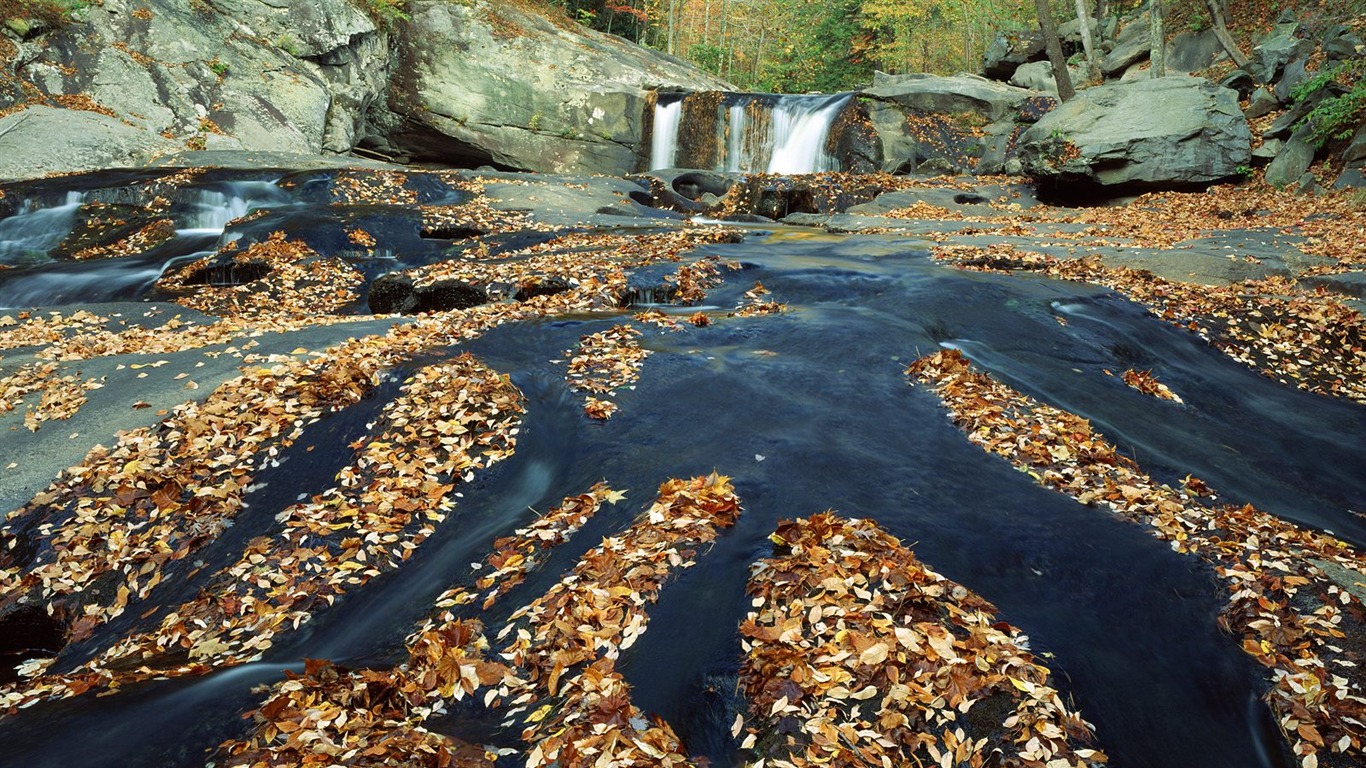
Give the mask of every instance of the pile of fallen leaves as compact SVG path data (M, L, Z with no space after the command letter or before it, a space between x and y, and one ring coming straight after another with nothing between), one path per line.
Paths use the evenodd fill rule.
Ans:
M1199 334L1220 351L1270 377L1309 391L1366 403L1366 318L1324 292L1305 290L1289 279L1275 278L1237 283L1227 286L1206 286L1164 279L1144 270L1106 266L1094 257L1066 261L1004 247L982 249L970 246L935 247L935 257L979 271L1032 270L1063 279L1107 286L1146 306L1153 315Z
M512 641L495 655L479 621L456 616L462 607L478 602L484 611L532 567L528 553L565 542L604 502L617 502L622 496L601 484L580 497L571 497L541 520L497 542L484 564L498 570L477 580L475 590L489 590L482 602L466 588L453 588L438 599L441 615L426 622L408 639L409 660L391 671L341 670L324 663L312 662L303 675L278 684L255 715L256 729L252 737L222 746L230 765L276 766L347 761L363 758L375 765L487 766L498 755L425 730L424 720L445 710L446 700L479 699L485 707L505 709L510 722L521 724L527 765L585 765L650 766L687 764L677 737L665 723L650 723L630 701L629 689L614 664L646 628L645 606L656 599L670 573L692 565L698 547L714 540L720 529L732 525L741 508L727 478L715 475L664 482L655 503L629 527L584 555L575 568L540 597L514 613L498 637Z
M221 286L208 284L196 285L194 291L180 296L177 303L210 314L232 317L282 316L309 317L336 312L357 301L364 278L351 266L339 258L323 258L301 241L289 241L283 232L274 232L266 239L239 250L237 240L222 247L219 253L192 263L158 281L158 287L168 291L183 292L192 280L203 282L205 274L217 269L244 268L265 273L242 284ZM222 266L224 258L230 258L231 266Z
M916 361L906 371L913 379L931 385L972 442L1003 457L1044 486L1072 496L1084 504L1102 504L1124 518L1145 525L1179 552L1193 554L1211 564L1228 589L1228 602L1219 619L1222 628L1240 638L1243 649L1268 668L1274 686L1268 697L1282 730L1304 768L1359 765L1366 756L1366 678L1359 664L1360 639L1366 636L1366 607L1351 586L1366 580L1366 556L1331 536L1305 529L1257 509L1215 504L1205 484L1192 480L1180 491L1158 483L1078 416L1044 405L972 369L960 352L949 349Z
M1149 371L1140 371L1129 369L1122 374L1122 380L1130 387L1144 394L1161 399L1178 403L1183 403L1182 399L1167 386L1161 382Z
M0 699L4 709L38 698L53 698L149 677L204 673L211 667L251 661L271 645L274 634L310 620L312 611L405 562L455 505L455 485L512 453L521 407L520 394L502 377L464 356L419 370L384 411L378 433L357 443L355 460L338 473L336 486L279 514L279 533L250 540L238 561L212 577L199 596L162 617L158 629L123 639L75 674L26 681ZM97 621L120 613L132 593L143 598L160 579L165 561L182 558L216 530L168 529L154 512L179 501L162 486L150 498L151 524L140 522L131 533L105 522L108 536L95 538L92 526L63 526L53 539L85 532L83 542L58 542L55 567L32 569L24 580L46 577L65 592L74 592L94 578L96 568L122 568L130 574L113 605L99 613L87 602L83 620ZM120 543L109 560L73 561L73 555L90 554L89 544L103 539ZM229 478L221 486L222 513L240 507L242 483ZM144 541L144 529L165 539L165 545ZM186 515L160 517L185 524ZM88 633L89 627L77 627L72 633ZM223 526L221 519L199 524ZM136 579L149 573L145 584Z
M590 417L601 420L609 419L616 410L616 403L597 397L631 385L639 378L640 369L651 352L641 347L637 340L641 332L629 324L614 326L606 330L581 337L577 350L573 352L567 366L566 380L573 390L590 393L584 409Z
M746 655L740 678L752 712L743 746L751 748L763 764L790 768L811 765L873 766L940 765L1080 768L1106 762L1105 754L1082 746L1092 738L1092 727L1065 706L1056 690L1047 685L1048 670L1034 661L1019 630L996 619L994 606L963 587L923 567L903 544L870 521L840 518L829 512L778 524L774 556L755 565L748 587L755 607L741 627Z

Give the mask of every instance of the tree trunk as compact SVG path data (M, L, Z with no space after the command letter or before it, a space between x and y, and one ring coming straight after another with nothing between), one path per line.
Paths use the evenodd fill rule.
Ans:
M1075 5L1083 47L1088 66L1088 81L1094 83L1101 79L1100 63L1091 34L1090 21L1086 12L1086 0L1075 0Z
M1210 10L1213 30L1220 43L1230 57L1239 68L1245 68L1249 62L1249 58L1241 51L1228 31L1223 6L1223 0L1206 0L1207 6Z
M1108 10L1108 0L1096 0L1095 18L1098 24L1103 27Z
M1155 78L1166 77L1165 54L1164 10L1162 0L1150 0L1149 8L1150 22L1150 77Z
M667 12L666 45L666 52L671 55L676 55L677 15L677 10L678 0L670 0Z
M1070 100L1075 94L1061 46L1056 27L1053 20L1048 0L1035 0L1036 9L1041 31L1045 39L1047 53L1052 67L1060 101Z

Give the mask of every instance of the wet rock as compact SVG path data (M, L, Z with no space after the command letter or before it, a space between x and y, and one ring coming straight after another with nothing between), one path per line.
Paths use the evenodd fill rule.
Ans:
M408 314L470 308L487 303L490 299L485 289L457 280L442 280L416 287L411 278L401 273L393 272L380 276L371 282L367 302L370 311L376 314Z
M1048 183L1083 181L1104 187L1164 188L1208 183L1233 176L1250 161L1250 133L1234 92L1199 78L1174 76L1090 88L1053 110L1024 132L1019 141L1019 155L1028 173Z
M458 280L443 280L421 286L414 290L413 295L416 301L416 312L434 312L472 308L489 302L490 298L483 288Z
M412 311L416 306L416 301L413 295L414 283L410 277L398 272L392 272L380 276L371 282L366 303L373 314L398 314Z
M539 296L556 295L569 290L573 287L566 279L555 276L537 276L527 279L518 285L513 297L517 301L524 301Z

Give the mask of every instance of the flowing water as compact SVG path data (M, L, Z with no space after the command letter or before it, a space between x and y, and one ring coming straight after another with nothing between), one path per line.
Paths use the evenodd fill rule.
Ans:
M651 141L651 169L678 167L734 172L797 174L839 170L839 162L828 152L827 143L831 127L851 102L852 94L787 95L734 93L700 93L696 94L661 94L656 104Z
M112 696L40 704L0 722L0 764L19 766L201 766L217 743L242 734L241 712L261 700L251 687L275 681L307 657L387 666L400 656L403 638L436 597L500 536L601 479L629 492L629 503L605 509L483 619L492 627L562 576L583 552L630 522L665 479L717 471L732 476L746 511L651 607L649 629L621 661L638 705L672 723L691 751L724 766L737 764L728 733L740 652L737 627L750 606L744 591L749 565L772 552L768 537L779 520L829 509L874 520L905 541L928 566L980 593L999 607L1001 618L1022 627L1056 675L1055 683L1092 723L1114 765L1171 768L1202 766L1276 767L1289 764L1260 696L1267 690L1263 671L1215 626L1224 591L1207 568L1152 537L1145 529L1037 486L1029 477L967 442L929 391L906 385L905 364L944 346L962 349L975 363L1020 391L1084 416L1157 478L1170 482L1194 473L1226 496L1366 546L1365 408L1278 386L1104 289L1034 277L959 272L931 262L923 242L892 237L830 236L779 228L710 250L746 266L708 297L712 307L730 309L757 280L790 308L780 316L726 319L679 333L647 332L644 343L653 350L637 387L616 397L622 410L606 424L585 420L580 397L566 391L561 360L581 336L629 318L558 318L503 327L467 345L485 363L509 374L527 397L528 412L514 457L470 483L456 512L403 568L349 594L297 631L282 635L261 662L201 678L143 683ZM258 491L226 541L203 550L207 574L234 557L233 542L268 532L275 514L296 496L325 487L355 440L409 371L404 368L366 402L315 424ZM1103 371L1148 367L1187 401L1179 406L1138 394ZM434 724L441 731L483 742L516 745L517 737L476 716L455 714ZM132 613L92 636L87 651L138 625ZM189 580L153 597L176 601L201 585ZM71 301L89 300L84 289L71 288Z

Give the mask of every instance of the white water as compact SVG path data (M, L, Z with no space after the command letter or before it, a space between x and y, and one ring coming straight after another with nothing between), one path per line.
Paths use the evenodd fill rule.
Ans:
M62 205L46 208L38 208L27 200L21 205L19 212L0 221L0 264L17 266L26 262L44 260L48 252L70 233L75 220L75 214L86 198L79 192L68 192Z
M665 105L656 104L653 127L650 168L655 169L672 167L675 158L677 146L677 136L681 119L683 102L679 100Z
M824 150L829 130L850 97L846 95L831 96L786 96L774 107L772 117L772 154L768 164L767 172L789 174L819 172L837 169L837 162Z
M762 95L755 97L740 96L741 102L719 105L716 116L718 141L724 148L724 156L714 169L732 172L761 172L790 174L811 173L838 169L838 161L827 153L825 147L831 127L851 98L850 94L830 95ZM679 158L677 139L683 117L683 100L656 106L650 168L687 167L688 158ZM768 110L767 119L752 119L748 111L756 108Z
M186 230L222 232L230 221L248 214L260 208L287 202L287 195L272 181L238 181L227 184L227 193L213 190L201 190L190 204L191 209L180 226Z

